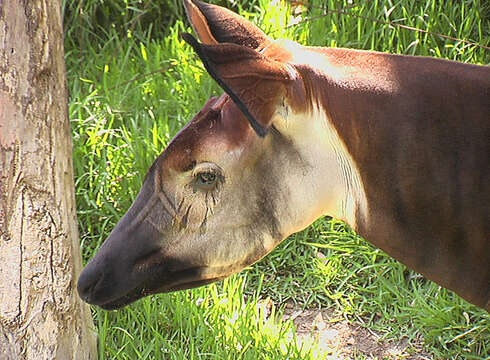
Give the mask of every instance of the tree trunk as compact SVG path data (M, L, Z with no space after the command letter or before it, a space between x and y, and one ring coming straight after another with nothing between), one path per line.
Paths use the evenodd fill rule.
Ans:
M61 11L61 0L0 0L0 359L96 359L95 333L89 310L78 297L75 288L81 265L75 207L70 123L68 119Z

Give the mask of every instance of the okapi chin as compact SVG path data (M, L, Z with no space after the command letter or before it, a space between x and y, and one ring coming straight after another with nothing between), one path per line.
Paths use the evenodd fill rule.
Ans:
M272 40L253 24L227 9L195 0L183 0L187 15L200 41L189 34L182 36L194 49L209 73L224 90L223 96L211 98L203 108L175 137L150 168L139 195L78 279L78 290L83 301L109 309L119 308L147 295L191 288L222 279L258 261L288 236L303 229L321 216L328 215L345 220L369 241L408 266L490 312L490 251L488 239L490 192L490 169L488 165L490 150L490 68L444 60L346 49L308 47L286 40Z

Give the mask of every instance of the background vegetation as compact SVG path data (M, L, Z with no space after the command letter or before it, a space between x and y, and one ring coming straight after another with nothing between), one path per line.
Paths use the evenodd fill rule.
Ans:
M315 343L301 345L295 339L293 324L279 317L286 303L301 307L331 308L341 317L381 332L383 339L408 339L409 344L423 339L425 349L435 358L453 359L484 359L490 352L490 314L465 302L457 296L414 273L364 241L343 223L324 218L303 232L289 238L273 253L254 266L220 283L189 291L146 298L120 311L108 312L93 308L100 344L100 359L323 359L334 355L333 350L323 350ZM181 31L191 31L183 16L180 0L139 1L133 0L65 0L64 10L68 83L71 94L70 113L73 127L78 215L84 262L92 256L136 196L147 169L176 133L202 106L209 96L222 92L205 72L194 53L178 36ZM248 17L274 37L287 37L305 44L359 48L405 54L426 55L488 65L490 52L478 46L379 23L389 21L452 36L490 46L490 5L483 0L445 1L310 0L307 6L267 0L216 1ZM273 305L269 316L261 305L265 300Z

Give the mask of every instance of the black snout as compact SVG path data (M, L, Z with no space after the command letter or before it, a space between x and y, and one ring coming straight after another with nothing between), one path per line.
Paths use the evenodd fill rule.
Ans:
M158 258L160 248L157 243L158 235L149 224L143 223L129 231L123 220L113 231L94 257L83 270L78 280L77 288L80 298L90 304L102 306L111 303L124 297L137 288L144 286L148 274L140 270L140 264L145 264L153 258Z
M87 265L83 270L78 280L77 288L80 298L89 304L98 305L102 305L113 300L128 290L124 289L129 282L130 274L129 270L131 267L130 258L121 253L120 243L122 239L115 230L109 237L96 255ZM122 281L125 277L126 281Z
M80 298L90 304L102 306L117 299L126 295L139 285L139 282L144 281L144 275L136 270L138 263L145 261L159 254L159 248L151 246L136 248L132 251L121 246L130 241L115 231L106 241L106 242L89 264L84 268L78 280L77 288Z

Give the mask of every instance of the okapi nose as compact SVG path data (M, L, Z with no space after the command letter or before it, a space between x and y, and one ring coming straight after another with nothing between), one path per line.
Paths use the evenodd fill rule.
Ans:
M91 303L93 300L94 289L95 290L97 286L101 282L103 277L103 273L95 268L96 269L87 266L82 272L78 280L77 288L80 298L87 303Z

